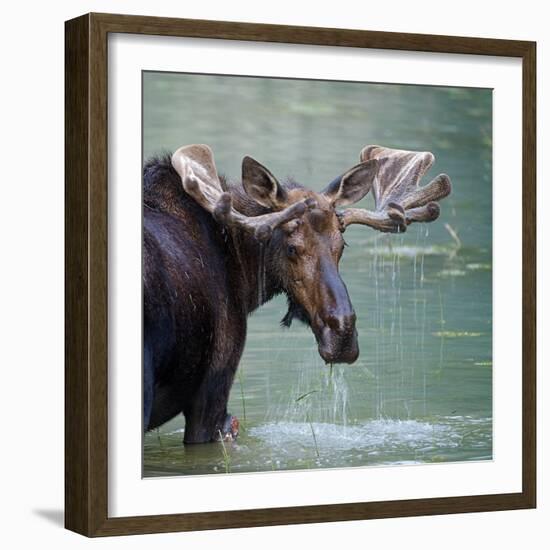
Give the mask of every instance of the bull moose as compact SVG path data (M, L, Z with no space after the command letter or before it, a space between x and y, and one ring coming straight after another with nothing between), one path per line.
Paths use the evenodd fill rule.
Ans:
M205 145L183 146L172 155L147 161L143 174L143 212L144 430L154 429L182 412L185 417L184 444L236 438L239 422L226 411L229 394L245 343L248 317L258 307L282 292L288 297L288 311L281 322L287 328L295 318L311 326L321 358L328 363L354 363L359 353L355 323L357 318L338 268L344 249L343 231L351 224L362 224L383 232L404 232L411 222L431 222L440 216L438 201L451 193L451 181L443 173L422 188L418 182L434 161L432 153L404 151L369 145L360 152L360 162L334 180L320 193L293 182L281 184L269 170L251 157L243 157L241 183L231 183L218 175L211 149ZM344 208L362 199L372 189L375 209Z

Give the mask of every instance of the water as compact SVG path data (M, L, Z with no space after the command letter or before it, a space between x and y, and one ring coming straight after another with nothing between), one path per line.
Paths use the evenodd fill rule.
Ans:
M266 165L282 180L287 174L315 189L322 189L332 178L357 162L360 149L368 143L433 152L437 161L424 182L444 171L452 177L454 194L443 202L441 219L430 225L412 225L404 235L383 235L363 226L350 226L344 235L348 244L340 268L356 311L361 354L356 364L327 366L319 358L312 332L296 323L288 330L278 326L286 310L286 300L279 296L250 317L247 343L231 395L229 410L241 420L241 434L236 442L182 447L183 416L144 436L144 476L150 476L402 464L492 459L492 403L491 92L483 90L200 76L146 73L144 77L144 156L190 143L208 143L213 149L220 172L239 178L241 158L248 153ZM368 196L360 206L370 205Z

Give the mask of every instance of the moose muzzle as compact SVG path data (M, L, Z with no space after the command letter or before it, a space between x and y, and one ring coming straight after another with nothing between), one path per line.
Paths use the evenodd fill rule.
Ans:
M324 319L320 317L315 333L317 339L319 354L326 363L351 363L355 362L359 354L359 349L355 324L356 316L352 309L351 312L346 314L329 314Z
M324 261L322 266L323 280L321 287L322 305L318 310L313 320L312 326L318 345L319 354L326 363L354 363L358 357L359 351L356 327L356 315L350 300L347 289L338 272L336 266Z

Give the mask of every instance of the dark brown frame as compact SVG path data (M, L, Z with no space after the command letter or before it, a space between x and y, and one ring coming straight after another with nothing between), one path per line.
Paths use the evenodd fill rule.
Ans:
M99 536L321 522L532 508L536 506L536 147L536 46L535 42L319 28L103 14L88 14L66 22L65 30L66 124L65 196L66 276L65 437L65 527L87 536ZM522 389L523 405L522 492L518 493L279 508L114 518L108 517L107 466L108 421L107 400L107 270L107 200L107 33L123 33L385 49L515 57L522 59L523 77L523 341Z

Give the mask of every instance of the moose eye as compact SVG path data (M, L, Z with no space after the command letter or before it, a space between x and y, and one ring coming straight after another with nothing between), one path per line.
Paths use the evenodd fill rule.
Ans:
M293 257L297 255L297 250L295 246L293 245L288 245L287 248L287 254L289 257Z

